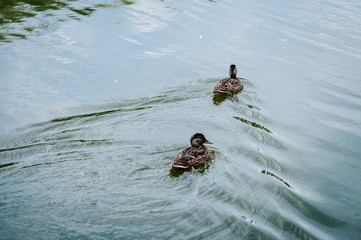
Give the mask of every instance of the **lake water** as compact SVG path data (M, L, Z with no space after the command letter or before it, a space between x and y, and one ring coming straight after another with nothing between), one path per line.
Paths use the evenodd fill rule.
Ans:
M355 0L275 1L240 1L218 0L167 1L152 0L24 1L1 1L0 9L0 239L360 239L361 233L361 67L361 3ZM170 165L181 150L189 145L189 139L195 132L202 132L210 142L211 162L192 173L172 171ZM215 84L226 76L230 64L236 64L245 87L241 93L225 99L213 99L212 91Z

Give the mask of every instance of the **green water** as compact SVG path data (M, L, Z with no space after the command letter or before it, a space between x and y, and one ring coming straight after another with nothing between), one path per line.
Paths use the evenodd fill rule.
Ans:
M361 59L360 22L361 5L357 1L339 2L334 1L296 2L277 1L271 4L265 1L195 1L187 2L165 1L3 1L0 5L0 111L0 239L358 239L361 233L360 183L361 87L359 80ZM181 150L189 146L189 138L196 132L202 132L213 144L209 146L212 161L192 173L172 170L170 165ZM236 64L245 89L233 97L214 100L212 90L216 83L226 75L230 63Z

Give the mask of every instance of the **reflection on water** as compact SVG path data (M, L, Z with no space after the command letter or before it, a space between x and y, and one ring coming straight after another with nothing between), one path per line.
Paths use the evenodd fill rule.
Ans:
M213 98L213 102L215 105L219 105L228 98L229 98L227 95L223 94L214 94Z
M235 116L232 116L236 119L241 121L242 122L257 128L264 130L269 133L273 133L270 130L259 124L255 122L253 122L243 118Z
M0 1L0 42L9 42L16 39L25 39L39 31L50 27L58 21L62 22L71 19L81 20L81 17L90 15L99 8L117 7L123 5L131 5L135 2L124 0L115 1L113 4L100 4L95 1L81 1L67 0L63 1L51 0L42 1L24 0L19 1L7 0ZM52 20L56 17L56 21Z
M290 184L289 184L280 177L271 172L264 170L262 170L261 173L272 176L273 177L284 183L284 184L290 188L292 188Z
M2 164L1 163L0 168L3 168L11 166L16 164L20 162L9 162L11 163Z

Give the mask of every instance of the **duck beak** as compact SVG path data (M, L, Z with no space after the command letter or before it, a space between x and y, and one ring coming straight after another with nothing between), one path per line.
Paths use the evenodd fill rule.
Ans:
M203 143L208 144L212 144L214 143L207 141L209 140L205 140L205 142Z

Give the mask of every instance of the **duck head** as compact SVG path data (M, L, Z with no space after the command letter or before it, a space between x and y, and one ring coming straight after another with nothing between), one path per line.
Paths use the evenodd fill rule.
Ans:
M204 143L207 144L213 144L207 140L204 135L200 133L197 133L193 135L190 140L192 148L193 147L199 147L203 145Z
M228 73L231 79L232 78L237 78L237 69L235 65L233 64L229 66L231 67L230 68Z

